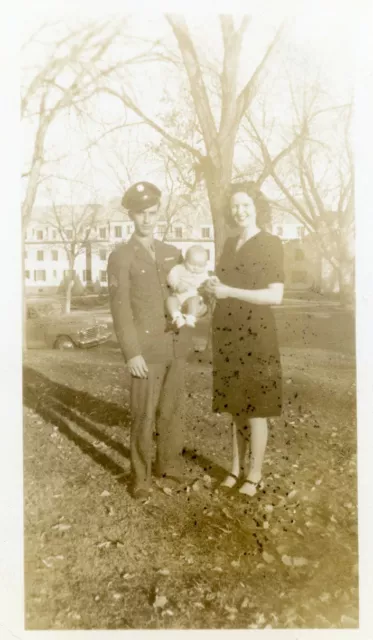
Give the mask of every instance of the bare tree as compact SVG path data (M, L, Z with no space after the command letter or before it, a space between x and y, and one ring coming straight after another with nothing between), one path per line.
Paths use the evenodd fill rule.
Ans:
M65 294L63 313L70 313L71 309L71 298L75 280L75 269L77 257L83 253L87 254L91 249L91 243L96 240L96 228L99 223L104 221L103 210L102 206L94 203L82 205L58 205L51 198L51 205L49 215L44 218L49 227L56 232L57 240L58 245L63 247L68 261L68 270L63 281Z
M235 28L233 16L220 16L220 23L224 52L222 69L219 74L214 69L214 79L219 78L220 115L216 121L211 103L212 95L209 91L206 69L199 59L196 47L184 17L179 15L166 15L167 20L176 39L181 57L181 67L188 77L191 99L202 138L202 149L181 138L152 118L146 115L133 96L123 86L119 89L108 84L103 84L101 90L119 99L125 108L131 110L145 123L159 133L170 146L186 151L192 158L197 179L205 180L214 225L217 256L219 254L225 239L225 211L228 188L231 181L235 142L239 126L244 115L250 107L258 89L261 76L280 38L282 27L277 31L251 76L241 91L238 90L238 72L244 37L250 21L247 16L243 18L239 26ZM173 64L180 65L180 61L178 55L158 52L159 59L168 60Z
M337 281L342 302L350 296L353 285L354 243L354 170L350 136L350 126L352 110L351 103L338 105L330 103L322 106L318 103L319 87L314 86L310 95L300 108L295 101L294 92L291 91L294 120L292 131L279 151L270 153L270 132L264 130L262 123L250 116L246 116L244 127L248 136L248 149L254 153L252 143L259 152L260 171L255 180L260 187L269 179L276 186L281 202L274 202L274 206L281 211L290 213L302 223L309 233L308 238L321 259L328 263Z

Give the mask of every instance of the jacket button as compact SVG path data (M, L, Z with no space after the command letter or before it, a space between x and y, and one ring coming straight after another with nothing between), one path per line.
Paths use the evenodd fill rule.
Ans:
M145 330L145 333L149 334L149 330Z

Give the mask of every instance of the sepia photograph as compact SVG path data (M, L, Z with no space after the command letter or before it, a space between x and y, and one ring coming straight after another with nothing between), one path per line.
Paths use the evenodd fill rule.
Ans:
M356 49L364 13L349 3L319 4L242 2L239 13L208 11L138 11L123 4L122 12L107 15L29 12L22 22L20 89L22 153L21 204L22 265L23 507L24 630L358 630L360 625L356 358L355 125Z

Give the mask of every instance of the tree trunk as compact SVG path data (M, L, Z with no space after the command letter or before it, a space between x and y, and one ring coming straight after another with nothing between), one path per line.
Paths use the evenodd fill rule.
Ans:
M71 301L72 291L74 283L73 277L70 276L67 283L64 303L64 307L63 312L68 315L71 311Z
M337 272L338 277L339 299L341 306L346 306L353 303L354 299L354 274L353 263L349 260L343 260L341 259L339 264L338 273Z
M212 218L214 228L215 250L215 266L218 262L227 236L227 208L228 204L227 200L227 196L231 178L231 167L226 169L225 171L221 168L216 168L211 165L205 173L205 177Z

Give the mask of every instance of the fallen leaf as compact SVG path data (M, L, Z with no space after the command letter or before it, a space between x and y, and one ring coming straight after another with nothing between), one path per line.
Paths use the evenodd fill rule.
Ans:
M273 512L274 508L273 505L269 504L264 506L266 507L264 508L266 512L271 513L269 512Z
M153 607L155 608L159 608L163 609L166 605L168 601L167 597L162 595L156 595L155 602L154 600Z
M292 561L294 566L304 566L308 564L308 560L302 557L293 557Z
M269 523L268 521L264 521L263 524L263 529L269 529Z
M264 551L262 554L262 557L265 562L269 564L273 562L274 562L275 558L270 554Z
M231 566L235 568L239 568L240 564L241 563L237 560L233 560L231 563Z
M123 595L119 593L115 593L114 592L113 597L116 600L120 600L123 596Z
M224 608L227 612L231 613L235 613L234 614L238 612L237 608L235 607L231 607L227 605L225 605Z
M320 601L324 602L325 603L329 602L331 597L330 594L325 592L319 596Z
M174 614L172 610L168 609L163 611L162 612L162 616L168 615L169 616L173 616Z
M227 508L223 508L222 511L225 516L229 519L232 520L234 519L230 514Z
M292 566L292 560L290 556L286 555L282 555L281 559L284 565L285 564L287 566Z
M107 497L111 495L109 491L105 490L101 493L101 497Z
M57 530L62 532L65 531L69 530L71 527L71 525L69 524L60 523L53 526L52 527L53 530Z
M263 613L257 613L255 617L256 619L256 623L259 625L263 625L265 622L265 617Z
M287 498L291 500L293 498L294 498L297 493L297 491L296 490L292 490L288 495Z
M195 607L200 609L204 609L206 607L202 604L204 603L199 602L195 602L194 605Z
M198 480L196 480L192 485L192 487L193 491L197 492L200 491L201 487L200 481Z
M342 615L341 618L341 624L347 627L355 627L359 624L358 623L356 619L346 615Z
M167 569L160 569L156 572L160 575L164 576L168 576L170 575L170 571Z
M169 487L165 487L164 486L163 491L166 495L171 496L172 494L172 489Z
M109 541L105 541L101 542L97 544L97 548L108 548L111 544L111 542Z
M240 606L241 609L246 609L249 605L249 598L247 597L245 597L242 602Z

